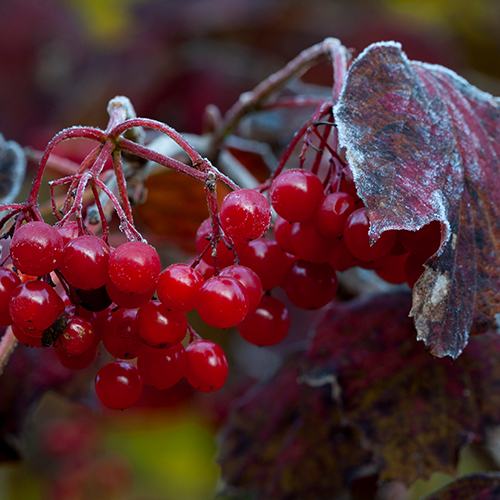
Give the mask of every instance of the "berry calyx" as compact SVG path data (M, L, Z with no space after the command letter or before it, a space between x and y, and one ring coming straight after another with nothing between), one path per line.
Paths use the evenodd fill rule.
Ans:
M220 346L212 341L199 339L189 344L186 349L187 359L186 373L185 376L190 385L196 389L203 392L213 392L219 390L224 384L227 378L228 372L228 366L227 359L224 352Z

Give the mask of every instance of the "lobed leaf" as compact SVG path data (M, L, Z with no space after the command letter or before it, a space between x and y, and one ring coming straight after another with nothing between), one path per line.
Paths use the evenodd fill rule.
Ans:
M318 327L307 356L306 372L307 379L318 385L318 381L334 376L341 391L341 411L345 422L360 428L363 443L373 451L382 479L403 481L407 484L438 471L455 474L459 450L471 441L484 439L487 427L500 424L500 361L500 337L494 333L473 337L468 348L458 360L434 359L422 345L414 342L415 328L408 314L411 302L411 294L400 293L364 297L332 308Z
M372 44L354 61L348 73L341 96L334 110L341 145L345 147L358 192L365 203L371 224L370 234L375 241L383 231L394 229L417 230L433 220L441 221L444 230L440 252L430 261L414 289L412 311L419 339L423 340L434 356L459 356L468 341L469 333L482 332L493 326L500 312L500 107L498 99L474 87L453 72L443 67L408 60L397 42Z

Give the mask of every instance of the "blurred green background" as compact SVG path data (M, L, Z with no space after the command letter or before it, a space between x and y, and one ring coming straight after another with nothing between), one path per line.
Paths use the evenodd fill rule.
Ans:
M200 133L205 105L215 103L224 113L238 97L304 49L332 35L358 52L373 41L399 40L410 58L448 66L482 89L500 96L500 2L494 0L248 0L1 0L0 7L0 130L7 139L41 150L58 130L76 124L105 127L107 101L116 95L129 96L139 115L163 121L181 131ZM26 459L0 465L0 500L114 500L201 500L214 498L220 479L215 459L217 430L232 400L258 377L247 367L238 366L243 375L218 394L196 395L185 383L162 393L147 389L138 407L124 412L108 412L64 391L46 392L40 401L32 404L19 443ZM429 484L422 481L413 487L413 499L451 479L437 474ZM470 453L465 452L460 471L472 470L486 466ZM251 353L261 363L274 355L261 351ZM231 339L218 338L223 343L231 345ZM220 332L208 332L214 340Z

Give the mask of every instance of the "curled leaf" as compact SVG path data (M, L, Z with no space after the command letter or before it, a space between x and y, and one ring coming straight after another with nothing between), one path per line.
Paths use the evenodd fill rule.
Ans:
M346 148L346 153L358 191L365 203L371 224L370 234L375 241L382 232L391 229L417 230L434 219L440 221L444 230L440 251L435 258L427 263L426 270L415 286L411 314L414 318L419 338L424 341L434 355L457 357L466 345L470 333L481 332L493 326L495 317L500 311L500 107L498 99L474 87L453 72L443 67L408 60L397 42L371 44L354 62L348 73L341 96L334 110L341 145Z

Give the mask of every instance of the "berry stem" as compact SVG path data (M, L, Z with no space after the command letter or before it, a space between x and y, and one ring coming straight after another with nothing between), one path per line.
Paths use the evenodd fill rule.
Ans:
M301 75L308 69L326 56L330 57L333 63L335 80L333 90L333 102L337 100L343 85L347 69L346 49L341 44L339 40L334 38L327 38L321 42L303 51L283 68L271 75L252 90L241 95L238 101L225 115L217 142L221 142L237 124L242 117L249 113L262 108L265 99L292 77Z
M118 190L119 196L127 219L132 226L134 225L133 220L132 212L128 195L122 161L120 152L116 150L112 154L113 164ZM97 204L97 198L96 201Z
M190 334L190 338L189 343L191 343L195 340L202 340L202 337L198 334L197 333L192 326L188 323L188 330Z
M54 136L47 146L37 168L37 169L27 201L27 206L32 206L36 205L43 175L47 162L52 150L60 143L66 140L77 138L85 138L94 140L103 143L106 141L106 135L101 129L90 127L72 127L63 130Z
M127 120L113 128L109 132L109 137L117 140L120 135L130 128L139 126L159 131L163 133L169 137L183 149L189 157L194 166L202 159L198 152L194 149L184 137L173 128L161 122L155 120L143 118L133 118ZM139 154L138 156L143 156Z
M2 374L7 363L9 359L17 344L17 340L14 335L11 327L9 326L6 330L3 336L0 341L0 375Z

